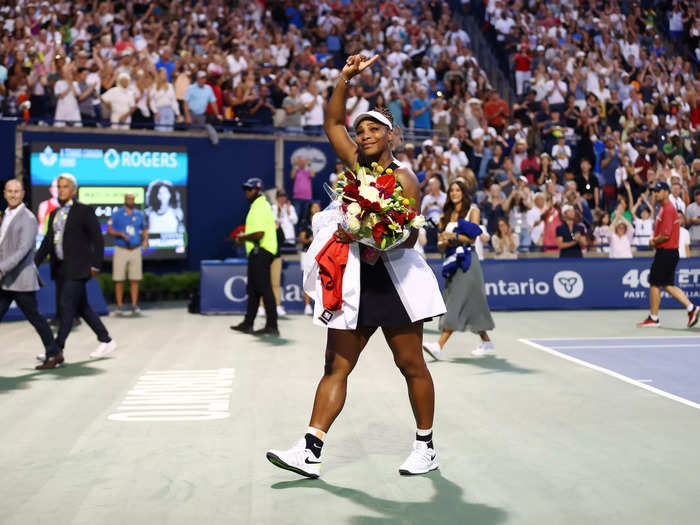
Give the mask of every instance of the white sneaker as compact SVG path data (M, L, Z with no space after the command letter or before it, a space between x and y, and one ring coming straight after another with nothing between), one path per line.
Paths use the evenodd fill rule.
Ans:
M35 356L36 360L43 363L46 359L46 355L44 354L40 354Z
M310 478L318 478L320 474L321 463L320 459L315 456L312 451L306 448L306 442L305 438L301 438L293 447L286 451L280 450L269 450L266 455L267 459L277 467L294 472L300 475Z
M399 468L400 475L411 475L424 474L439 468L436 451L429 448L426 442L416 440L413 444L413 449L409 456Z
M264 306L260 305L258 308L256 316L259 317L266 317L266 314Z
M281 305L280 305L276 307L277 315L280 316L285 316L287 313L285 308Z
M111 341L107 343L101 342L95 351L89 354L89 357L94 358L98 358L103 357L109 354L114 351L117 347L116 341L112 339Z
M423 343L423 350L431 356L435 360L439 360L442 350L437 342L432 343Z
M311 305L310 304L307 304L306 306L305 304L304 315L313 315L313 309Z
M493 342L489 341L483 341L475 350L471 352L473 356L483 356L491 352L495 349Z

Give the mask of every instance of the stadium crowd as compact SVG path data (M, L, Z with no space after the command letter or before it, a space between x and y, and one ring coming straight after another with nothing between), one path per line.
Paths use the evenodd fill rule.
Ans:
M423 213L437 224L449 183L461 178L478 205L496 257L515 257L520 250L557 251L556 230L570 208L586 232L588 249L617 252L615 234L642 250L646 245L657 206L648 188L658 180L667 181L692 243L700 243L700 161L697 132L700 121L700 85L696 69L699 25L694 5L674 2L666 15L659 2L608 4L603 8L568 0L527 3L497 0L481 9L476 1L470 5L478 17L481 12L494 36L493 45L512 77L519 100L510 107L492 87L470 48L470 37L458 21L463 6L437 0L256 2L125 2L75 0L53 3L0 0L0 105L3 115L45 124L153 128L164 131L209 123L263 133L282 128L289 132L321 134L326 100L346 57L351 54L381 55L375 66L353 82L347 104L349 120L374 106L388 107L398 125L431 138L412 142L399 140L394 145L397 157L414 168L424 190ZM299 232L303 227L310 201L322 196L304 194L296 205ZM668 39L656 28L658 16L669 19ZM435 233L427 228L427 245L434 245Z

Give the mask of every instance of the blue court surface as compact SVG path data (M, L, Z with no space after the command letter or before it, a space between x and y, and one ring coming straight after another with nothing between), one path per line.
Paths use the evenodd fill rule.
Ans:
M523 343L560 357L594 369L653 392L700 409L700 336L670 337L655 337L572 338L544 339L520 339Z

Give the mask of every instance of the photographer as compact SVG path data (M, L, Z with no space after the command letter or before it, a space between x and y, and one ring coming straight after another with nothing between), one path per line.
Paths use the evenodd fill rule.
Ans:
M439 175L433 175L428 182L426 195L423 198L421 204L421 214L426 218L426 229L428 240L428 245L433 246L437 246L437 226L439 223L447 197L446 193L442 189L442 182Z
M532 195L527 183L527 179L521 176L505 202L504 211L508 213L508 222L509 226L517 240L516 247L524 251L529 249L532 242L528 220L527 216L529 211L534 205Z

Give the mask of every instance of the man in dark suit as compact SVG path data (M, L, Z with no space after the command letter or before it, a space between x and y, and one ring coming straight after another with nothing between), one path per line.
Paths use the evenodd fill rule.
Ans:
M38 333L44 345L46 355L58 356L56 360L60 363L62 359L50 328L44 316L39 312L36 296L36 292L40 286L38 272L34 263L34 249L37 227L37 219L23 203L25 192L22 182L12 178L5 184L4 196L8 203L8 208L0 218L0 321L9 309L10 304L14 301Z
M60 325L56 339L56 343L62 353L76 313L81 316L97 336L100 345L89 357L102 357L114 351L117 347L116 342L112 340L100 319L87 302L86 282L98 273L103 261L103 240L99 223L92 208L75 200L77 189L77 180L70 174L64 173L58 177L58 199L60 207L52 212L49 217L47 233L37 253L35 260L38 267L47 255L51 255L51 277L61 286L60 307ZM53 368L59 363L55 357L48 357L38 369Z

